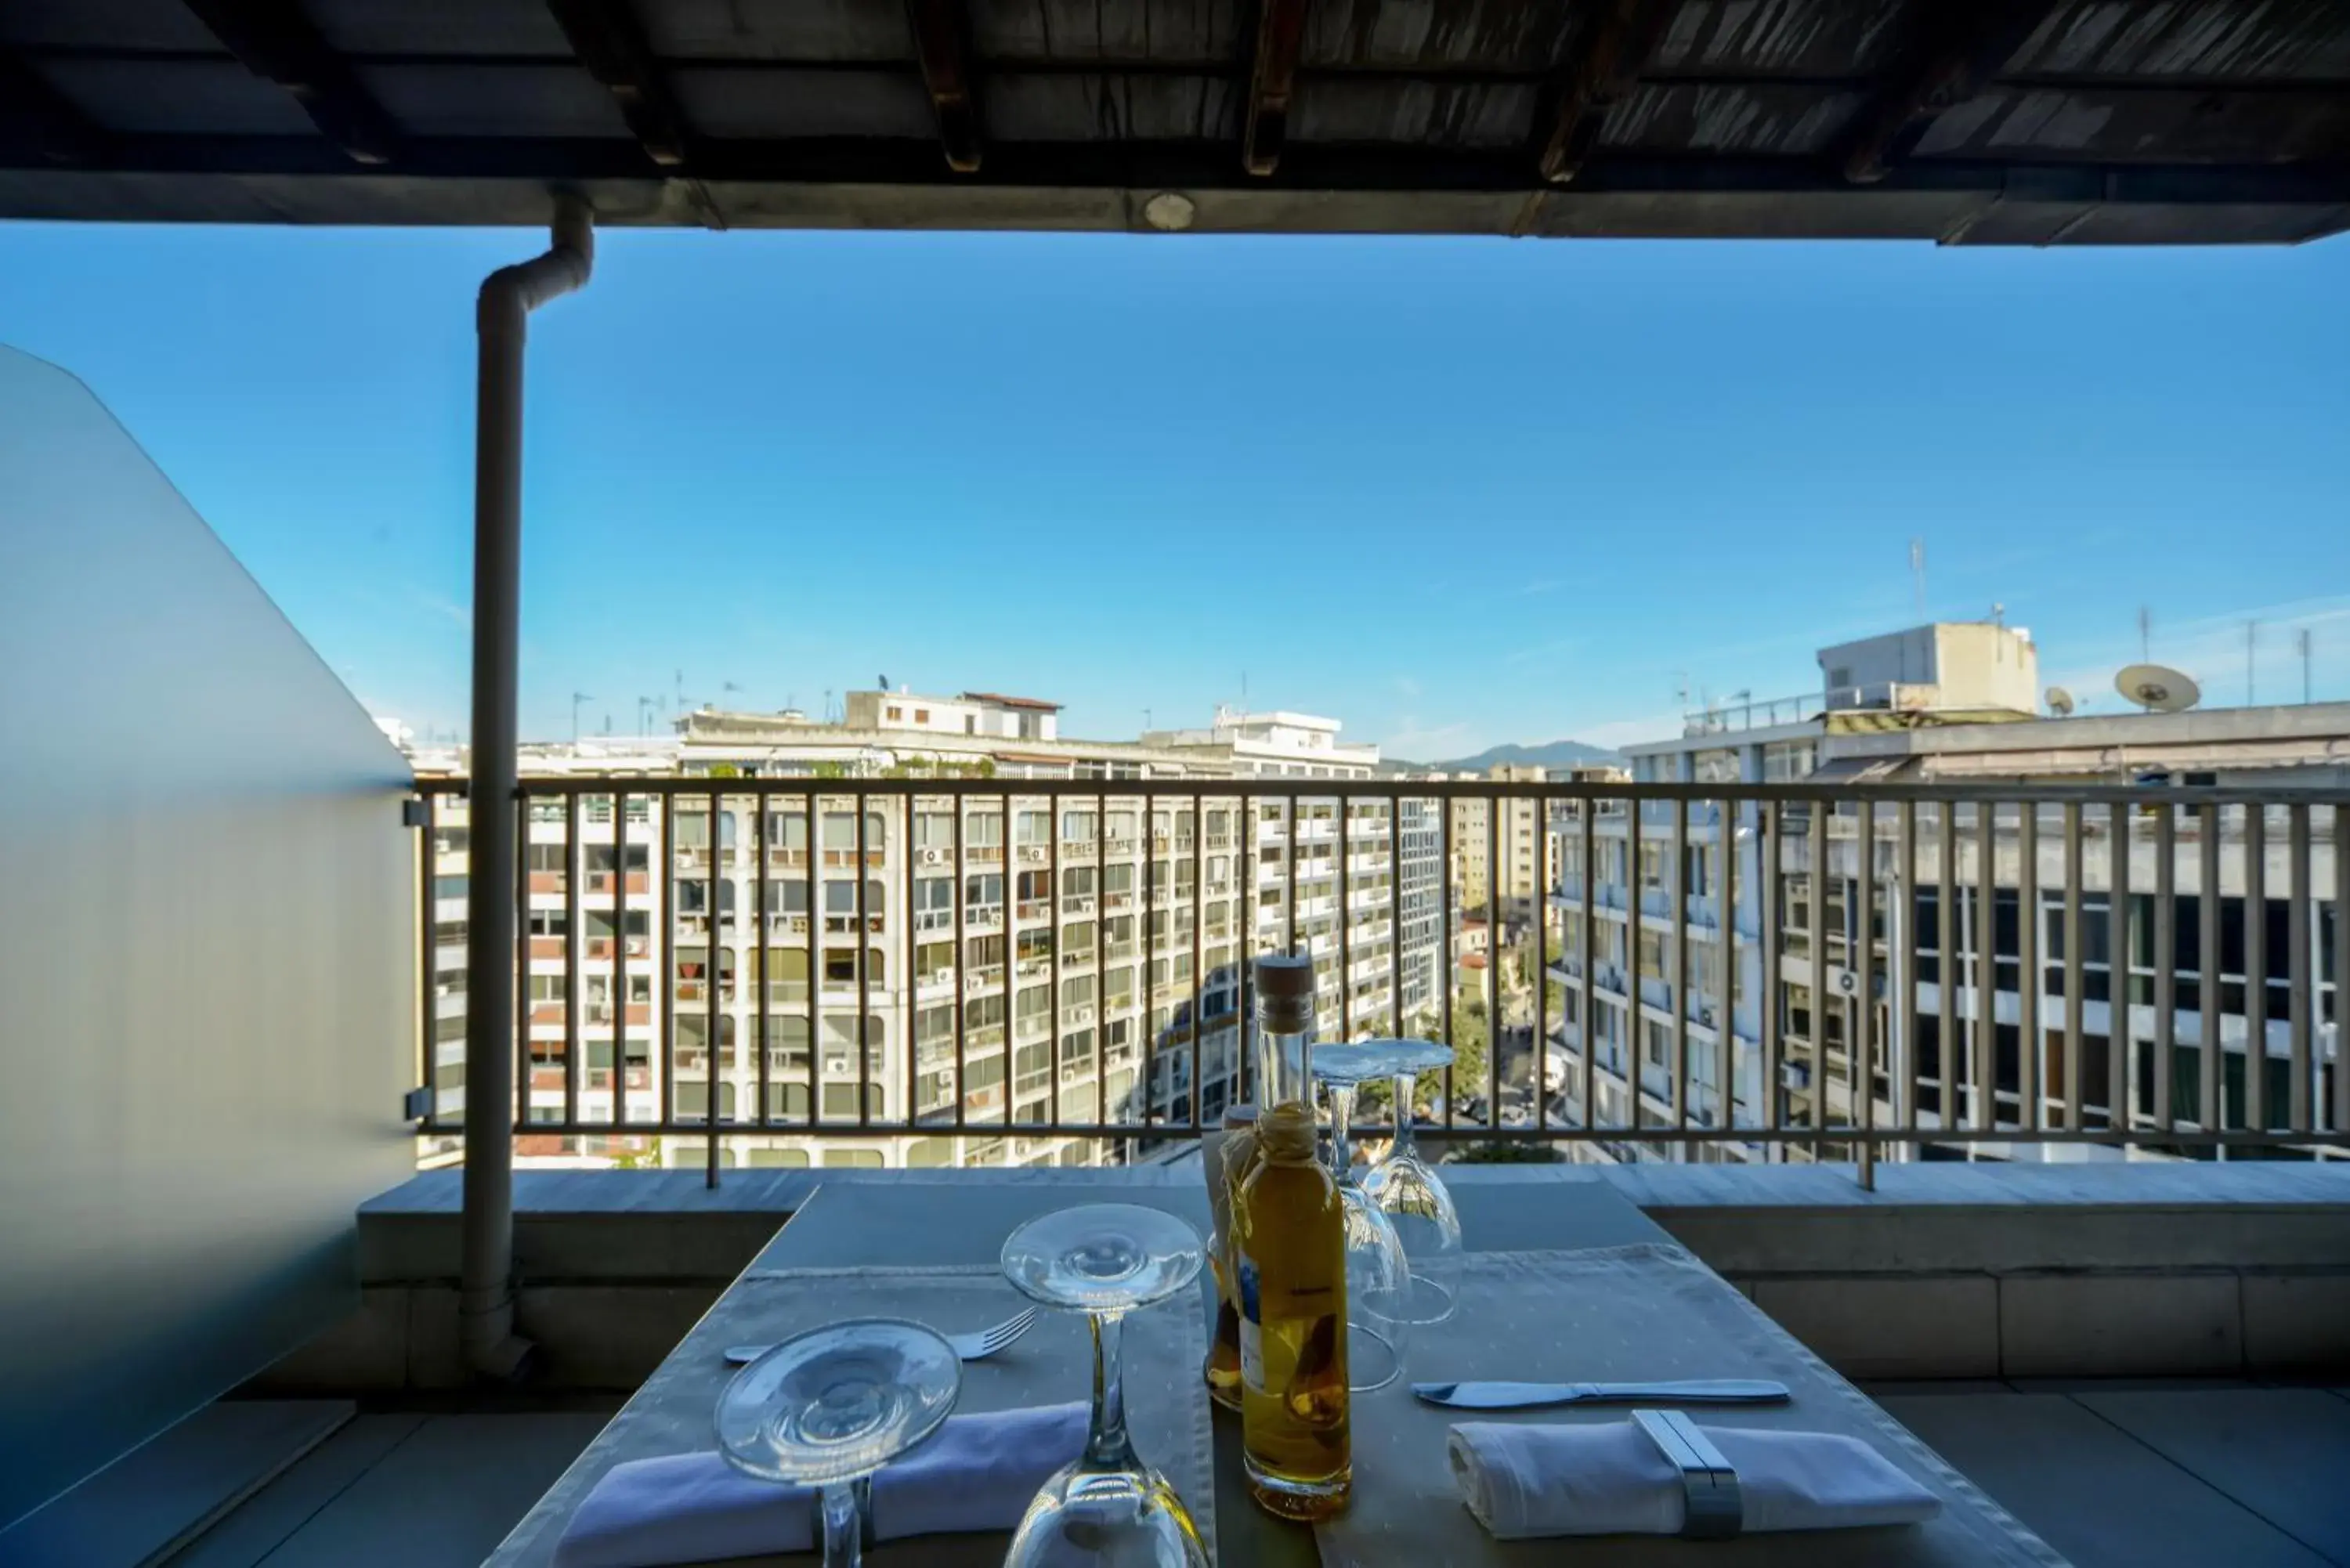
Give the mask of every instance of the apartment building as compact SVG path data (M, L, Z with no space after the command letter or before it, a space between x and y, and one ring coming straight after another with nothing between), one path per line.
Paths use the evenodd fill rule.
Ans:
M1500 916L1507 925L1526 923L1540 899L1536 839L1542 815L1532 799L1492 802L1465 798L1453 801L1452 872L1456 899L1461 908L1484 909L1498 898ZM1543 782L1547 770L1535 765L1497 764L1483 774L1461 774L1504 783Z
M1126 1125L1218 1116L1238 1088L1240 968L1253 951L1309 949L1321 960L1326 1033L1384 1032L1434 1000L1440 965L1440 850L1434 811L1353 804L1341 832L1336 798L1313 799L1310 781L1368 777L1378 750L1340 742L1336 722L1304 714L1220 714L1205 730L1160 732L1133 742L1062 739L1055 703L976 692L939 699L902 691L848 693L840 725L793 716L696 711L667 741L531 749L525 776L617 774L710 781L712 794L586 790L531 796L525 849L529 1120L618 1124L608 1137L524 1138L519 1153L546 1161L700 1163L699 1140L628 1133L625 1123L705 1117L768 1115L821 1124L826 1136L730 1135L721 1158L761 1166L1034 1165L1139 1157L1150 1140L1059 1137L1049 1127L1107 1119ZM446 1112L463 1090L464 825L463 803L443 802L435 831L434 1082ZM1305 786L1246 799L1163 793L1166 784L1240 777ZM864 1120L937 1122L933 1135L857 1137ZM1001 791L924 795L923 778L995 781ZM1029 780L1099 780L1094 794L1021 794ZM1119 783L1148 780L1162 794L1119 795ZM860 822L857 781L892 781L867 793ZM763 817L746 783L770 790Z
M1677 1007L1689 1052L1684 1093L1700 1122L1755 1121L1768 1094L1787 1125L1834 1125L1856 1116L1852 1057L1864 1008L1873 1010L1873 1117L1993 1130L1961 1146L1977 1158L2119 1158L2118 1151L2085 1146L2010 1147L1995 1129L2050 1124L2076 1096L2088 1122L2194 1127L2214 1092L2230 1126L2243 1125L2251 1060L2267 1106L2329 1093L2343 1059L2338 1011L2304 1022L2311 1081L2296 1085L2285 961L2290 932L2305 929L2325 980L2338 909L2331 820L2313 813L2302 909L2293 908L2292 820L2285 806L2174 816L2012 803L1877 808L1865 847L1856 805L1783 806L1771 860L1758 809L1691 802L1683 825L1670 802L1595 815L1590 826L1592 931L1583 930L1585 828L1578 812L1553 821L1554 904L1561 917L1551 1081L1579 1088L1585 1027L1580 974L1587 939L1595 983L1590 1023L1597 1119L1616 1124L1668 1110ZM2350 703L2042 720L2028 711L2029 638L2018 631L1969 639L1931 628L1822 653L1822 697L1691 714L1680 738L1626 748L1636 778L1655 783L1825 783L1856 792L1893 783L2158 784L2339 787L2350 771ZM2154 888L2178 891L2167 1029L2158 1014ZM2215 1024L2225 1056L2215 1084L2199 1081L2205 964L2217 955ZM1782 1075L1761 1082L1761 1005L1775 1007ZM1912 679L1900 681L1847 651L1904 645ZM1731 1138L1682 1158L1762 1158L1764 1147ZM2067 940L2079 944L2079 1001L2065 997ZM1765 932L1775 944L1776 997L1763 992ZM1720 907L1723 867L1737 876L1733 908ZM1870 908L1860 909L1862 856L1869 857ZM2208 895L2216 918L2208 953L2201 924ZM2176 1059L2158 1061L2156 1040L2168 1034Z

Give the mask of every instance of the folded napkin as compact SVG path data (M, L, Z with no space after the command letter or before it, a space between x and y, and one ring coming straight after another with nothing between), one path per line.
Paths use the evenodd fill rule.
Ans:
M576 1511L554 1554L555 1568L641 1568L809 1550L820 1543L821 1530L815 1490L764 1481L734 1470L718 1452L701 1452L624 1462L605 1474ZM871 1481L870 1524L876 1539L969 1532L1009 1532L1016 1526L1035 1492L1052 1474L1080 1455L1087 1432L1088 1407L1067 1405L950 1417L928 1442L883 1469Z
M1679 1471L1637 1425L1626 1422L1593 1425L1461 1424L1451 1427L1448 1455L1465 1506L1499 1539L1611 1534L1679 1534L1687 1503ZM1941 1507L1937 1497L1866 1443L1840 1434L1709 1427L1700 1428L1738 1473L1747 1533L1911 1523L1932 1518Z

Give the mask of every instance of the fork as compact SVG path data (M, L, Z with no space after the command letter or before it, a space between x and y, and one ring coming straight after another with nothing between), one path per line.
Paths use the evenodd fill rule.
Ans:
M1040 1316L1040 1309L1033 1304L1004 1321L985 1329L960 1334L943 1335L961 1360L969 1362L987 1358L1005 1349L1028 1332ZM739 1366L748 1364L773 1347L769 1345L750 1344L727 1346L723 1357L729 1365Z

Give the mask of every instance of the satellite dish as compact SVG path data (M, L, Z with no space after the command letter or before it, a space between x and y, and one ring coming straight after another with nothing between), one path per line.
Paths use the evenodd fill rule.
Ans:
M2177 712L2191 708L2199 701L2199 691L2195 681L2183 672L2166 667L2148 664L2135 664L2120 670L2116 678L2116 687L2122 696L2150 712Z
M2066 689L2060 686L2049 688L2045 694L2046 705L2054 717L2069 717L2075 710L2075 701L2072 693Z

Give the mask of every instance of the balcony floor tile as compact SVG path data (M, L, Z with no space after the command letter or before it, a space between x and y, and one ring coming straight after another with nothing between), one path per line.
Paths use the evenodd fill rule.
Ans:
M2108 1391L2076 1393L2076 1401L2194 1474L2281 1530L2339 1563L2350 1558L2350 1403L2315 1389L2246 1388L2192 1392Z

